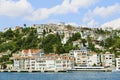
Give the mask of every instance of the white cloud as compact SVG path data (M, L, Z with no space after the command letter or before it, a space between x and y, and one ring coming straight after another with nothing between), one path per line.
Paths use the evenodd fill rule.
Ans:
M87 25L89 27L94 27L98 25L98 23L94 20L90 20Z
M105 29L109 27L115 29L120 29L120 18L113 20L105 23L101 26L104 30Z
M90 10L86 13L84 18L83 21L88 21L86 20L92 19L97 16L104 18L108 17L115 14L120 14L120 4L115 4L110 6L104 7L97 7L93 10Z
M102 17L103 19L109 17L113 15L120 14L120 4L115 4L110 6L104 7L96 7L95 9L91 10L88 11L85 15L83 19L83 22L88 24L88 25L92 24L93 25L98 25L97 21L95 20L97 16L98 19L98 17Z
M73 22L70 22L66 23L66 25L70 25L78 27L79 25L77 23Z
M87 7L99 1L100 0L72 0L70 4L71 4L72 7L79 9L81 7Z
M25 17L25 19L30 20L32 21L45 19L49 17L49 16L55 14L53 15L61 14L74 13L78 12L79 9L83 7L87 7L91 5L92 4L96 3L98 0L63 0L63 3L59 5L57 5L51 8L41 8L34 11L33 12L31 15Z
M22 16L30 13L30 11L31 13L33 9L32 8L31 4L28 2L26 1L28 0L21 0L17 1L9 0L0 0L0 15L8 16L15 17Z
M42 8L34 9L34 5L33 7L30 2L27 0L0 0L0 15L8 16L13 17L17 17L22 16L24 19L33 21L46 19L47 18L52 15L64 14L71 13L77 13L80 8L87 7L97 2L99 0L63 0L62 4L57 5L50 8Z
M95 15L97 15L103 17L108 17L108 16L118 13L116 14L120 14L120 4L114 4L114 5L106 7L97 7L91 12Z

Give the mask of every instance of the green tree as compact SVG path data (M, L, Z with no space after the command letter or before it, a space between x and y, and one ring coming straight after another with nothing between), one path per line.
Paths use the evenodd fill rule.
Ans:
M61 46L61 41L58 35L50 34L46 36L43 40L42 45L45 53L49 53L58 52L57 50L59 50L57 48L60 44Z
M14 33L11 29L10 27L4 34L4 36L6 39L7 40L12 40L14 36Z
M77 41L75 40L81 39L81 37L80 33L76 33L72 35L73 36L69 38L68 42Z
M84 39L82 39L83 46L86 46L86 44L84 43L88 42Z
M68 28L66 29L72 30L74 27L70 25L65 26Z

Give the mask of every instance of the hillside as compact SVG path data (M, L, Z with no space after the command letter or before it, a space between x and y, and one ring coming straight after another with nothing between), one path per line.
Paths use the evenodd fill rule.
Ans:
M8 30L4 32L0 32L0 52L2 56L0 59L0 62L7 61L9 60L9 57L11 57L13 53L19 52L20 51L24 49L43 49L46 54L53 53L61 54L65 53L69 53L70 50L74 50L79 49L83 47L87 47L89 49L98 53L104 53L105 51L109 51L112 53L116 54L117 55L115 56L120 55L120 31L118 30L114 30L110 32L110 31L99 29L81 28L74 27L69 25L68 25L64 27L64 30L62 34L60 30L60 29L53 30L52 27L49 31L48 28L48 27L42 31L42 36L39 35L36 27L32 28L29 27L16 29L15 30L9 29ZM64 42L65 41L67 42ZM7 55L4 55L5 54Z

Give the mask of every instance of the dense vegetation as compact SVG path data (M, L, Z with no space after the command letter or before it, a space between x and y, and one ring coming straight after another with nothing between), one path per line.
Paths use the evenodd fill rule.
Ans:
M56 53L58 54L67 53L71 50L78 49L80 48L76 45L77 46L73 46L73 41L80 40L81 40L84 46L86 47L86 43L88 43L88 46L87 47L93 51L100 53L100 52L104 52L104 51L96 49L94 44L92 43L92 39L88 34L87 39L82 39L80 33L76 33L72 35L69 39L66 44L62 44L61 41L64 36L64 34L62 35L57 34L59 33L53 34L47 34L44 30L43 35L43 37L40 37L39 39L36 28L24 27L26 28L17 29L13 31L10 29L5 32L0 32L0 53L5 52L7 52L9 49L11 52L11 54L3 56L4 57L0 58L0 62L7 61L10 59L8 58L12 56L10 55L15 52L20 51L23 49L43 49L45 53ZM120 49L120 38L115 34L100 42L98 44L102 46L103 48L104 46L105 51L109 51L116 54L116 55L120 55L120 52L115 49ZM102 34L102 35L106 34L110 34L110 32L109 31L105 31L101 29L98 29L94 32L97 34ZM70 29L72 29L72 27L68 26L66 26ZM113 31L116 32L120 32L120 31Z
M8 50L9 50L13 53L17 51L19 51L23 49L28 49L32 48L37 49L43 48L46 54L47 53L54 53L52 52L59 53L64 53L69 52L70 49L73 49L72 42L73 41L74 41L81 38L80 33L76 33L72 35L74 36L70 37L70 38L66 44L64 45L62 45L61 41L61 37L58 33L56 34L49 34L46 36L39 38L38 37L37 32L36 34L36 29L34 28L21 28L23 29L13 31L10 29L3 33L1 31L0 35L1 39L0 37L0 52L4 52Z
M39 48L38 44L36 44L40 42L40 41L37 37L36 33L36 29L32 28L21 28L23 29L13 31L10 29L3 33L1 31L0 36L0 52L4 52L8 50L10 50L12 53L23 49L35 48Z

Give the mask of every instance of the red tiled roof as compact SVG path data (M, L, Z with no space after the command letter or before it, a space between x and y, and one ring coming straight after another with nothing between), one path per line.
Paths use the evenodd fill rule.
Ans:
M24 54L28 54L30 50L31 54L35 54L41 51L38 49L29 49L27 50L23 50Z
M92 52L89 54L98 54L96 52Z
M16 56L18 57L14 57L14 59L19 59L30 58L37 58L37 56Z

